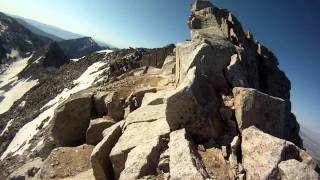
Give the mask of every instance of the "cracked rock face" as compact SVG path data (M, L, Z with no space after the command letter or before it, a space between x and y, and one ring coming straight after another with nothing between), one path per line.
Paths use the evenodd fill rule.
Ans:
M279 172L280 170L280 175L281 179L285 180L294 179L319 179L319 175L311 168L309 167L305 164L298 161L294 159L292 159L285 161L281 162L278 166ZM300 172L304 172L305 173L300 173Z
M56 108L54 118L42 132L47 141L52 140L50 145L33 140L41 145L34 145L35 149L42 148L52 153L48 156L43 156L45 164L40 166L38 179L52 179L56 178L109 180L110 179L281 179L303 178L318 179L316 162L301 147L301 140L298 133L299 125L291 112L290 91L290 82L285 75L278 67L278 62L273 53L256 41L250 33L244 32L238 20L227 10L219 9L206 0L197 0L192 7L188 23L191 33L191 40L160 48L148 50L134 49L124 49L111 53L107 63L103 57L98 56L97 61L105 63L95 71L101 72L92 85L70 96ZM67 176L55 168L69 163L74 162ZM30 159L25 151L20 157L22 162ZM8 163L12 162L8 157L4 162ZM59 159L59 164L55 161L51 163L52 159ZM294 167L298 168L300 172L294 172ZM20 175L17 170L14 175ZM62 152L68 152L69 156ZM36 153L31 154L37 157ZM7 169L12 172L12 168Z
M279 98L273 97L266 94L260 92L254 89L246 88L241 88L237 87L233 89L235 114L238 126L240 131L241 131L253 125L266 132L272 135L280 138L284 138L284 132L285 126L284 128L285 112L285 101Z

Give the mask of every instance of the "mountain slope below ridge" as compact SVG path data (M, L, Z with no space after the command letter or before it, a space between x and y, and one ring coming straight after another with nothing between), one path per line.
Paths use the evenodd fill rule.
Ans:
M126 49L113 53L109 50L100 51L84 57L75 62L71 61L67 64L63 65L61 68L39 81L40 82L14 104L10 111L0 115L0 128L2 132L0 136L0 153L7 149L6 153L1 153L3 158L12 151L15 155L20 155L18 157L23 163L22 152L28 152L36 146L41 146L41 142L46 144L51 142L39 141L44 138L44 133L48 133L47 128L49 120L48 118L52 118L55 108L72 94L89 87L96 83L100 82L113 74L119 75L125 72L125 69L128 69L128 64L124 63L129 58L141 59L142 54L148 55L150 50L146 49ZM51 149L46 150L42 149L37 155L46 157ZM19 164L15 158L10 160L11 162L6 165ZM109 70L111 65L115 71L110 74ZM0 163L0 169L3 169L5 164Z
M20 18L16 18L17 21L28 29L35 34L42 36L47 37L53 40L53 41L57 41L58 42L63 40L65 40L61 38L52 34L48 33L25 21L24 19Z
M38 79L40 80L51 74L55 72L63 65L69 62L70 58L66 55L57 42L55 42L44 46L40 48L34 52L33 57L28 60L28 64L26 68L21 72L17 75L21 78L29 77L33 79Z
M102 49L101 47L90 38L83 38L65 41L61 42L61 46L65 49L62 50L60 46L56 43L50 43L53 41L46 37L35 34L18 22L16 19L4 14L0 14L0 27L1 31L0 44L0 56L1 60L0 75L0 84L1 82L0 91L0 114L7 112L14 104L17 101L25 95L30 89L38 84L42 79L58 70L60 66L68 62L71 57L81 57ZM68 57L65 52L67 52L70 57Z
M0 13L0 80L0 114L4 113L10 109L12 105L33 87L38 83L37 79L31 79L30 76L21 77L17 76L28 66L29 61L34 56L33 52L39 48L47 44L52 42L52 40L46 37L40 36L33 33L22 25L17 21L13 18L2 13Z
M46 24L38 21L22 17L18 16L14 16L14 17L21 19L25 22L34 27L35 27L43 32L44 32L50 36L46 36L47 37L52 38L54 41L55 39L51 37L52 36L57 37L64 40L76 39L86 37L86 36L68 31L55 26ZM116 47L112 45L95 39L96 42L101 46L110 47L114 48ZM43 33L42 35L44 35Z
M119 58L119 63L121 63L120 58L124 56L128 53L134 50L125 50L121 52L109 55L110 51L103 51L86 56L75 62L72 61L61 68L55 73L47 75L48 77L39 82L35 87L16 102L14 104L10 111L4 114L0 115L0 128L2 131L0 138L1 145L0 148L0 153L7 149L6 154L12 151L19 154L28 148L31 143L33 147L37 145L34 141L38 142L37 139L41 138L46 129L45 127L40 129L40 134L36 127L39 126L39 123L48 121L48 117L52 118L54 109L71 94L89 87L100 79L99 76L105 78L106 73L104 71L109 68L104 64L111 63L107 60ZM31 142L26 144L22 142L16 144L13 142L10 146L10 148L7 147L14 136L19 130L21 133L16 135L15 143L19 139L26 139ZM45 151L38 152L44 156L49 152ZM8 165L18 163L16 160L12 159L13 161ZM8 119L11 119L10 123L6 123ZM0 163L0 170L4 164ZM29 134L27 137L25 133ZM3 154L2 158L6 156ZM122 52L127 51L127 53Z
M1 49L0 53L1 61L0 63L3 63L11 58L16 58L20 56L26 57L26 53L29 53L42 46L48 43L52 42L52 40L48 38L36 35L19 23L13 18L4 14L0 12L0 49Z

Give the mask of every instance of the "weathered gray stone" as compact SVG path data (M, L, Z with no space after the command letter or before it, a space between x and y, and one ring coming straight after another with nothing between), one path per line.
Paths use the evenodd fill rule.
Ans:
M155 121L156 120L166 118L166 104L161 104L157 105L149 105L139 108L128 115L126 119L124 128L125 128L129 125L134 123L147 122Z
M142 101L142 103L141 107L148 105L157 105L166 103L167 98L173 93L174 93L174 88L170 88L162 90L161 90L156 93L146 93Z
M43 162L41 158L36 158L28 161L22 166L17 169L9 175L8 179L10 180L21 179L25 179L29 180L37 178L36 177L36 175L39 171L43 164Z
M78 145L85 142L86 136L86 131L89 125L91 115L92 105L92 98L93 94L89 92L90 93L84 92L81 92L74 94L62 104L58 106L55 112L52 122L51 121L52 127L51 132L56 144L59 146L71 146Z
M295 159L299 157L298 150L294 144L290 142L280 139L265 133L253 126L252 126L242 131L242 142L241 146L242 156L242 161L246 174L247 179L277 179L279 173L277 167L280 162L289 159Z
M238 54L235 54L231 56L231 60L225 71L226 77L228 81L232 86L233 87L247 87L248 85L248 81L247 81L245 68L244 68L242 63Z
M171 54L173 52L174 46L175 45L171 44L166 46L162 48L160 48L150 49L148 53L143 56L141 62L142 60L142 66L150 66L158 68L160 68L162 67L165 60L167 56Z
M240 86L253 88L272 96L281 98L286 101L285 124L284 138L294 143L300 147L302 147L302 141L299 135L299 125L291 111L290 92L291 84L284 72L279 69L278 64L278 60L270 50L259 43L255 41L251 33L244 32L243 28L237 18L228 11L224 9L220 9L209 4L209 2L199 2L194 3L192 10L192 14L189 18L189 26L191 30L191 40L194 41L198 39L205 39L210 42L218 42L227 40L232 43L235 47L237 54L232 57L231 61L227 68L225 68L225 76L232 87ZM197 3L201 3L201 5L197 5Z
M123 133L116 144L112 150L110 154L110 158L113 166L114 172L116 178L119 178L121 171L124 169L127 156L131 149L141 144L148 142L152 139L156 138L157 137L165 136L169 134L170 130L169 126L165 118L161 118L150 122L145 122L133 123L127 126L126 127Z
M195 66L199 75L200 76L204 76L208 78L209 82L213 87L218 88L227 88L228 84L224 76L224 70L228 65L230 61L230 58L234 51L233 47L228 41L210 42L203 40L194 41L178 43L176 47L176 81L178 84L182 82L189 70L190 69Z
M285 103L282 99L270 96L266 94L260 92L254 89L248 88L243 88L237 87L233 89L234 98L235 114L239 129L241 131L244 129L253 125L265 132L277 137L283 138L284 134L285 124L284 125L285 117Z
M109 156L111 150L114 146L121 135L121 130L124 123L124 121L121 121L117 123L108 128L103 131L103 136L104 138L96 145L91 154L90 158L94 175L97 180L102 180L113 179L114 175L112 165Z
M299 161L300 161L310 167L311 169L316 170L317 166L318 166L316 161L305 151L301 149L299 149Z
M163 65L161 69L161 74L166 75L170 75L175 73L175 65L176 61L175 60L175 56L169 55L165 60Z
M205 170L200 159L197 156L195 148L192 142L188 140L187 134L184 128L170 133L169 149L170 157L170 179L204 179L208 177L208 175Z
M134 111L135 110L141 106L143 98L144 98L145 93L155 93L157 91L156 88L145 87L135 91L130 94L126 101L126 104L129 108L130 112Z
M218 101L214 91L213 92L209 82L202 76L196 73L196 67L192 67L188 72L187 75L179 85L174 92L169 95L166 100L167 105L166 110L166 117L171 130L176 130L180 128L186 128L191 135L199 140L207 140L213 137L218 137L222 135L223 131L221 116L220 116L218 108Z
M283 161L278 165L279 172L281 179L282 180L318 180L320 179L318 173L309 167L305 164L298 161L294 159L289 159L291 160Z
M87 130L86 136L86 140L87 144L95 145L103 139L102 132L106 129L116 123L115 122L115 121L108 116L104 116L106 117L91 120L89 126L89 127Z
M206 151L199 151L202 161L205 167L206 171L211 179L228 179L233 180L236 178L235 177L230 166L226 161L223 154L222 150L215 148L209 148L211 149L206 149Z
M117 92L110 92L105 98L104 100L107 108L107 115L109 116L117 122L122 120L124 116L124 110L123 106L124 102L123 103L119 97Z
M163 146L159 137L157 137L148 142L144 143L137 146L129 152L127 159L125 163L125 167L123 171L121 172L119 180L124 180L137 179L147 175L151 175L156 174L156 169L158 164L160 153L161 147Z

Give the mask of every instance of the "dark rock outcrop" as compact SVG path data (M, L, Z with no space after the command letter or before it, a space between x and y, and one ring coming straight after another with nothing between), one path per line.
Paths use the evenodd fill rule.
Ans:
M191 30L191 35L192 39L208 39L208 41L219 42L224 39L226 39L234 45L237 55L236 59L229 61L230 63L229 68L225 68L225 73L230 85L232 88L237 86L253 88L272 96L282 98L286 102L285 127L284 138L293 142L302 148L302 142L299 133L299 125L291 112L290 91L291 86L290 82L284 73L278 67L278 60L271 51L259 43L255 41L251 33L245 32L237 18L225 9L220 9L212 5L209 1L203 0L197 0L195 4L192 7L192 14L189 18L188 24Z
M158 68L161 68L164 62L166 57L174 52L173 51L174 47L173 43L162 48L158 48L152 49L147 50L143 57L142 58L142 66L150 66Z
M19 74L20 77L27 78L31 77L34 79L44 79L49 75L47 74L52 74L57 71L60 67L69 62L69 59L58 45L56 42L55 42L44 46L38 49L30 59L29 59L27 67Z
M4 52L10 54L12 49L13 50L17 50L20 54L20 56L25 56L29 51L29 53L43 46L48 43L52 42L52 40L51 39L36 35L22 25L15 19L0 12L0 31L1 35L0 38L1 54L0 56L5 56ZM4 59L0 59L0 63L4 61Z
M94 52L103 49L90 37L85 37L81 38L68 40L64 40L59 42L58 43L61 48L65 53L68 57L73 58L80 58L86 55L88 55Z

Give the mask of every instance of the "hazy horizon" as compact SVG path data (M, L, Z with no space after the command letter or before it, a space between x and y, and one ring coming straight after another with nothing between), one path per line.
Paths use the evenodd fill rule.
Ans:
M95 0L91 1L81 0L62 1L64 0L48 1L35 0L31 1L13 0L1 0L0 5L0 12L12 14L35 20L45 24L51 25L68 31L97 39L121 48L128 47L160 47L170 43L175 43L189 39L189 30L187 26L187 19L190 14L190 4L194 1L169 0L157 1L143 0L139 1L121 0L117 1L105 0ZM291 96L293 111L301 125L320 133L320 124L318 116L318 102L320 98L319 90L320 64L318 56L320 37L315 34L320 25L316 18L320 16L320 0L301 1L295 0L274 1L246 0L242 1L226 0L211 1L219 7L227 8L239 19L245 30L251 31L256 39L272 50L278 58L281 69L286 73L292 84Z

